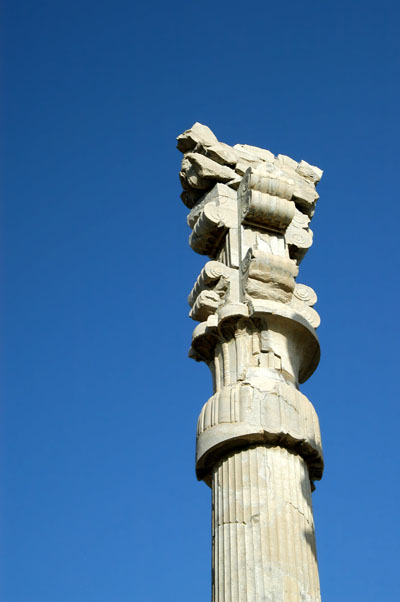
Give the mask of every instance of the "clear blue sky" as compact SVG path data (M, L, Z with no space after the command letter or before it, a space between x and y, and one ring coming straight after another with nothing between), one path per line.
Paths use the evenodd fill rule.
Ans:
M179 198L177 135L197 120L210 126L222 142L254 144L316 164L326 171L319 188L321 199L313 223L314 245L301 266L301 280L317 290L322 356L320 367L304 388L320 415L326 463L326 474L313 495L323 602L397 602L400 598L399 573L399 218L399 4L396 0L272 2L203 1L135 3L131 1L4 0L2 14L3 143L1 172L2 182L2 400L0 410L1 602L204 602L210 599L210 492L194 475L195 425L200 408L212 392L207 368L186 358L192 329L186 298L205 258L193 254L187 243L186 209Z

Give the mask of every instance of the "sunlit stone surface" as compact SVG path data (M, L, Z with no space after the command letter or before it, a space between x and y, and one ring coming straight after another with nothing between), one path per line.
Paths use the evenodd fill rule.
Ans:
M194 330L190 354L195 360L207 362L212 374L214 391L200 413L197 430L196 473L212 488L213 598L214 602L319 602L320 595L311 496L314 481L322 477L323 461L318 417L311 403L299 390L299 384L308 379L318 365L320 351L316 330L321 320L313 307L318 298L312 288L297 281L300 263L313 242L309 226L318 198L316 188L323 172L314 166L252 146L240 144L231 147L219 141L208 127L197 123L178 137L178 148L183 154L180 178L183 187L182 200L189 209L188 222L192 232L188 241L193 250L209 257L189 294L190 316L199 323Z

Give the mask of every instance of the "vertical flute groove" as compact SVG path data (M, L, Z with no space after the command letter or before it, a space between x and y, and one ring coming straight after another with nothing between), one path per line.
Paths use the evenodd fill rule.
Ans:
M316 579L317 571L313 540L312 516L310 504L311 491L307 486L308 470L302 458L280 447L257 446L230 454L216 466L213 481L215 505L214 513L215 561L219 565L214 567L214 601L219 602L255 602L267 600L273 602L320 602L318 583Z

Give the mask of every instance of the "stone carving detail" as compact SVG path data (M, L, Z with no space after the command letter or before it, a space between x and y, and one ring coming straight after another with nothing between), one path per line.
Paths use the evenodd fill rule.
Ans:
M314 240L310 225L319 196L315 189L323 171L308 163L245 144L228 145L219 141L208 127L197 123L178 137L178 148L183 154L180 176L183 202L190 210L187 221L192 231L189 240L192 250L209 257L189 294L190 316L199 323L194 330L189 356L208 364L213 378L213 394L201 410L197 428L196 472L213 490L213 600L220 602L253 602L266 596L276 602L320 602L311 501L311 491L323 472L323 459L318 417L312 404L299 390L299 385L309 378L318 365L320 351L316 330L321 320L314 307L318 297L310 287L296 282L300 263Z
M295 288L295 278L298 272L298 268L290 259L277 255L265 253L256 249L250 249L246 255L241 267L242 281L242 291L244 298L248 297L258 299L267 299L284 303L289 303L292 298L292 294Z
M240 223L246 222L270 230L285 231L287 227L291 222L295 213L295 205L290 199L292 195L290 185L287 181L276 178L271 178L268 171L261 171L261 168L254 169L249 168L244 175L240 184L238 193L238 197L240 205Z
M225 264L217 261L208 261L205 265L196 281L188 298L188 304L192 307L197 297L203 290L207 289L211 286L215 286L219 284L219 288L226 290L227 286L227 282L230 275L231 271Z
M229 287L229 279L231 271L225 264L215 261L210 261L204 266L188 298L189 304L192 308L189 316L196 320L204 321L219 308L226 293Z
M312 308L317 301L317 296L314 290L310 287L303 284L296 283L296 284L291 302L291 306L301 314L310 324L315 330L320 324L320 315Z
M309 219L307 215L300 212L297 209L293 218L285 234L285 241L288 246L290 256L299 263L303 258L308 249L311 247L313 240L313 233L308 227Z

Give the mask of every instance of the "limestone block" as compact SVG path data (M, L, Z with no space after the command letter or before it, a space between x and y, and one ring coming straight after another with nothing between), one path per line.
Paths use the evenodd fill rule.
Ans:
M200 190L206 190L210 188L212 184L206 179L202 178L193 166L189 160L187 155L185 155L182 161L181 168L179 175L182 186L185 190L190 191L194 188Z
M235 211L237 197L235 192L225 184L217 183L209 192L203 195L196 205L190 212L187 219L188 225L193 229L194 226L202 211L207 203L213 202L219 205L226 205L230 203Z
M289 303L292 298L292 294L295 288L295 278L298 272L298 268L294 262L288 258L282 257L278 255L267 254L261 251L250 249L242 262L240 272L244 297L248 296L254 299L267 299L284 303Z
M230 146L222 142L218 142L210 145L203 145L199 144L194 148L194 152L202 154L216 162L222 165L235 166L238 160L238 155Z
M185 157L190 163L200 178L208 180L216 180L220 182L227 182L235 178L235 172L227 166L222 165L199 153L193 153L185 154Z
M182 153L190 151L199 143L204 145L218 143L218 141L216 137L213 133L208 127L196 122L191 128L187 130L182 134L177 137L177 147Z
M250 156L250 161L252 156L256 157L259 160L267 162L273 162L275 157L274 158L274 154L267 150L254 146L244 144L237 144L232 147L237 151L241 151L241 157L245 159Z
M235 171L239 176L243 176L249 167L256 167L260 165L261 163L260 161L256 159L250 160L245 160L241 158L240 158L237 163L235 167ZM242 178L239 178L239 183L241 179Z
M302 183L297 182L293 191L293 199L300 208L304 207L307 211L310 207L314 206L319 197L318 193L313 186L309 184L305 181L301 182Z
M284 238L281 233L273 232L261 232L256 234L256 241L255 246L253 243L253 250L259 250L264 253L275 255L288 258L289 257Z
M249 269L249 276L263 282L270 282L274 277L273 272L280 272L288 275L294 280L298 273L298 267L292 260L276 255L266 254L255 249L252 253L253 256L250 262Z
M298 162L294 160L288 156L282 154L278 154L276 158L275 159L275 163L279 165L281 164L285 166L287 166L294 170L296 170L298 166Z
M264 159L260 156L262 153L255 152L248 150L257 147L251 147L247 145L236 145L232 148L234 148L235 152L238 156L238 160L235 169L236 173L240 176L243 176L249 167L256 168L258 167L267 169L267 168L272 166L273 164L267 163L268 159ZM263 156L269 157L269 151L265 151L266 155Z
M296 169L297 173L308 180L310 180L313 184L317 184L320 180L322 178L323 172L322 170L315 166L310 165L306 161L302 160L298 165Z

